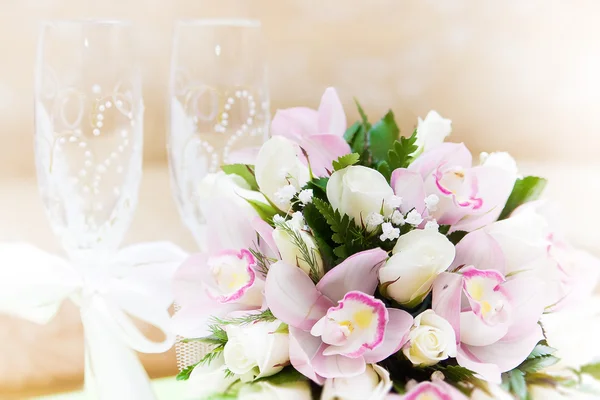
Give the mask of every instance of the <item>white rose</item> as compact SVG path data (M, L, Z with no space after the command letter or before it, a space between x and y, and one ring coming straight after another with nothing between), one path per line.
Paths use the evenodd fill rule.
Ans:
M433 310L429 309L420 314L414 319L413 326L409 333L408 342L402 350L406 357L415 365L430 366L450 357L455 357L457 352L456 338L454 330L450 323L445 319L437 315Z
M265 143L261 148L257 157L255 168L255 175L257 183L262 193L266 196L278 207L282 210L287 212L291 205L290 201L294 194L300 190L309 180L309 174L308 167L304 165L298 157L298 146L289 140L281 136L274 136Z
M261 322L245 325L226 325L228 340L223 350L224 362L228 369L235 374L240 376L241 380L246 382L254 379L273 375L282 370L285 365L289 363L289 334L281 332L276 332L281 325L280 320L269 322Z
M225 392L238 378L225 374L226 367L222 356L215 358L211 363L198 364L192 371L189 378L185 383L185 399L195 399L208 397Z
M367 365L365 372L357 376L349 378L339 378L327 379L324 385L321 400L384 400L389 393L392 387L392 383L388 371L376 364Z
M424 120L420 118L418 120L416 144L418 147L417 154L419 154L423 151L426 151L444 142L444 139L452 132L451 121L452 120L444 118L434 110L431 110L427 115Z
M455 247L444 235L434 230L414 230L400 236L393 250L393 255L379 271L379 280L384 294L409 308L414 307L423 301L424 297L428 294L436 277L450 266L455 256Z
M362 221L366 223L367 217L372 213L379 214L383 204L387 215L391 214L392 210L390 206L385 206L385 202L395 198L394 193L384 176L377 171L373 169L362 166L351 166L335 172L334 172L329 179L326 190L328 199L334 209L338 210L354 219L358 225Z
M324 275L323 261L313 236L304 229L304 220L300 213L296 212L293 219L276 224L272 236L279 251L282 260L288 264L292 265L296 265L304 271L307 275L311 276L311 265L317 266L317 277L320 278ZM304 244L304 252L297 246L298 241Z
M293 382L277 385L264 381L251 384L245 385L240 388L238 395L238 400L312 400L312 396L310 386L307 381L301 381Z

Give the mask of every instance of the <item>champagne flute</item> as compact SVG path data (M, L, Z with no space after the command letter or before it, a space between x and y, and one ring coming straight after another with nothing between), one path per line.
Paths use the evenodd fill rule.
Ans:
M102 271L106 266L105 261L115 254L131 222L138 198L138 190L142 174L143 108L140 74L136 66L131 24L121 21L86 20L82 21L50 21L42 25L37 54L35 92L35 156L39 190L51 225L71 260L84 272ZM113 382L97 382L90 366L91 355L102 351L104 345L88 334L84 323L86 366L85 374L86 388L93 387L95 398L109 398L110 386ZM107 331L103 340L109 338L111 333Z
M204 219L198 204L203 195L199 183L207 174L217 172L221 165L235 163L253 163L256 153L268 135L268 127L270 122L268 88L260 22L255 20L232 19L180 20L175 25L170 77L170 128L168 140L168 152L174 193L183 221L191 231L198 244L202 247Z

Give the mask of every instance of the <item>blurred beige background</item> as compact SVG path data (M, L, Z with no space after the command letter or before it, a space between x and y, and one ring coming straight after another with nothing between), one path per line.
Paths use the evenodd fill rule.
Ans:
M37 194L33 166L33 76L38 25L42 19L73 18L121 18L134 20L143 68L145 99L145 173L138 211L126 242L169 238L189 250L195 249L190 236L181 223L170 195L166 163L165 142L168 71L173 20L179 18L226 17L250 17L262 19L269 58L272 109L297 105L317 106L323 88L335 85L348 108L349 120L356 118L351 99L355 95L375 119L390 107L395 110L404 132L412 131L418 116L424 116L432 108L454 121L453 141L465 141L475 153L484 150L506 150L516 155L525 171L534 171L552 179L546 195L568 209L566 231L574 241L598 254L595 231L600 219L589 207L600 193L598 154L600 147L600 1L519 0L502 1L430 0L249 0L243 1L149 0L0 0L0 141L0 240L28 240L47 250L60 251L50 231ZM24 390L48 392L79 384L82 374L81 330L75 310L68 303L55 322L42 328L0 315L0 398L24 398ZM146 357L146 364L153 377L174 372L174 354Z

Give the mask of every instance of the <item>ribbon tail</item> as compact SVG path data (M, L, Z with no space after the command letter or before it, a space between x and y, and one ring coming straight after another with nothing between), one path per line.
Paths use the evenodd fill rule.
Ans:
M123 340L120 334L106 325L106 320L97 313L82 310L81 314L84 330L85 360L85 382L86 398L97 400L112 400L117 399L140 400L155 400L156 396L152 391L149 378L137 355Z

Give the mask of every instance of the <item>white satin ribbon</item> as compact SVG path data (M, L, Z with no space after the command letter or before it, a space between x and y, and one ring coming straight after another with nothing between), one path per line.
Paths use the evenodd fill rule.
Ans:
M188 255L183 250L168 242L149 242L123 248L109 261L100 265L87 266L77 265L25 243L10 243L0 244L0 312L9 314L43 324L51 320L58 310L63 300L70 297L80 308L86 351L86 386L92 386L97 398L104 400L124 399L139 400L150 400L155 398L150 388L149 380L134 351L146 353L161 353L169 349L175 341L175 336L170 330L170 317L168 309L172 303L171 278L176 269ZM131 317L150 324L162 331L164 338L159 342L150 341L137 327Z

